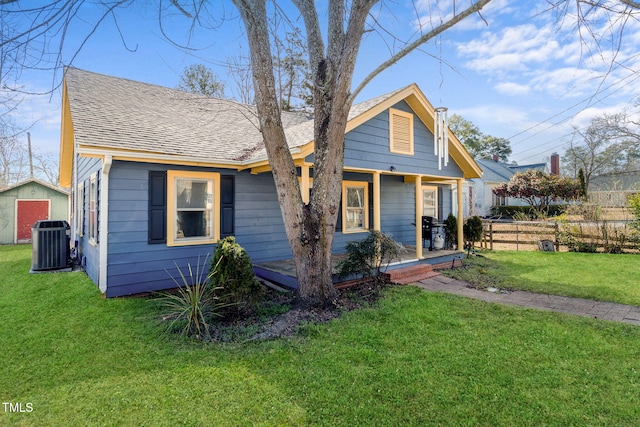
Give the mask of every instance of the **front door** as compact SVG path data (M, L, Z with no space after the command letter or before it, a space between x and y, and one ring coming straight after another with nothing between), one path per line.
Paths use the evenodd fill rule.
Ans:
M49 200L17 200L16 227L16 243L30 243L32 237L31 230L35 222L39 220L45 220L49 219Z

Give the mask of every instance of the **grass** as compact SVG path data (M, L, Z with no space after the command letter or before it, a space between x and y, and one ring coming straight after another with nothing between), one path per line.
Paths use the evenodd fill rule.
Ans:
M515 251L482 251L482 257L473 257L464 260L467 269L451 271L447 274L483 287L490 286L605 301L636 305L640 305L640 256L633 254L597 254L565 252Z
M640 420L640 327L546 312L499 306L449 295L430 293L411 287L391 288L376 307L354 311L326 324L306 326L297 338L244 344L202 344L177 336L167 336L158 322L158 307L147 299L102 299L94 285L81 273L29 274L29 247L0 247L0 349L0 399L4 402L32 403L32 413L10 413L0 407L0 425L40 426L109 425L171 426L178 425L418 425L560 425L637 425Z

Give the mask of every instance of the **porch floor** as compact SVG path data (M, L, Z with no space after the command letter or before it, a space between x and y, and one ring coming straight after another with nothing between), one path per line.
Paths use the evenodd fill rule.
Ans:
M423 250L421 259L416 258L416 253L415 246L405 246L407 252L402 256L400 260L390 264L388 270L391 270L413 266L427 264L434 265L443 265L455 262L455 260L462 259L464 252L456 250L439 250L429 251L429 248ZM271 261L254 264L254 270L257 276L278 284L293 288L297 288L297 284L295 266L293 259L281 260ZM334 276L334 284L339 282L336 272L336 266L347 254L332 254L332 264Z

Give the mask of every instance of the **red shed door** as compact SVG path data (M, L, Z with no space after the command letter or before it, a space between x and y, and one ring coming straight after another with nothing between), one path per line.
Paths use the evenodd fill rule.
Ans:
M49 215L49 200L17 200L17 213L16 224L17 228L16 233L17 239L17 243L30 243L32 237L31 230L35 222L39 220L47 220Z

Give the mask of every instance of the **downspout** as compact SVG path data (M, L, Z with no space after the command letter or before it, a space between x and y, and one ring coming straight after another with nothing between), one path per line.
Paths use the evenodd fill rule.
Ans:
M71 230L73 238L72 242L76 251L76 257L79 257L79 244L80 246L78 231L78 222L81 221L81 216L79 219L77 213L79 212L78 205L78 201L79 197L78 192L78 149L77 151L78 145L74 134L73 150L72 159L72 184L73 194L75 194L74 205L75 211L68 213L74 217L72 230ZM82 216L84 209L84 205L80 207Z
M102 176L100 194L100 211L99 215L100 220L99 227L99 288L103 295L107 292L107 281L108 277L107 273L108 261L108 216L109 208L108 204L109 184L109 175L112 164L112 156L106 155L104 158L102 168Z

